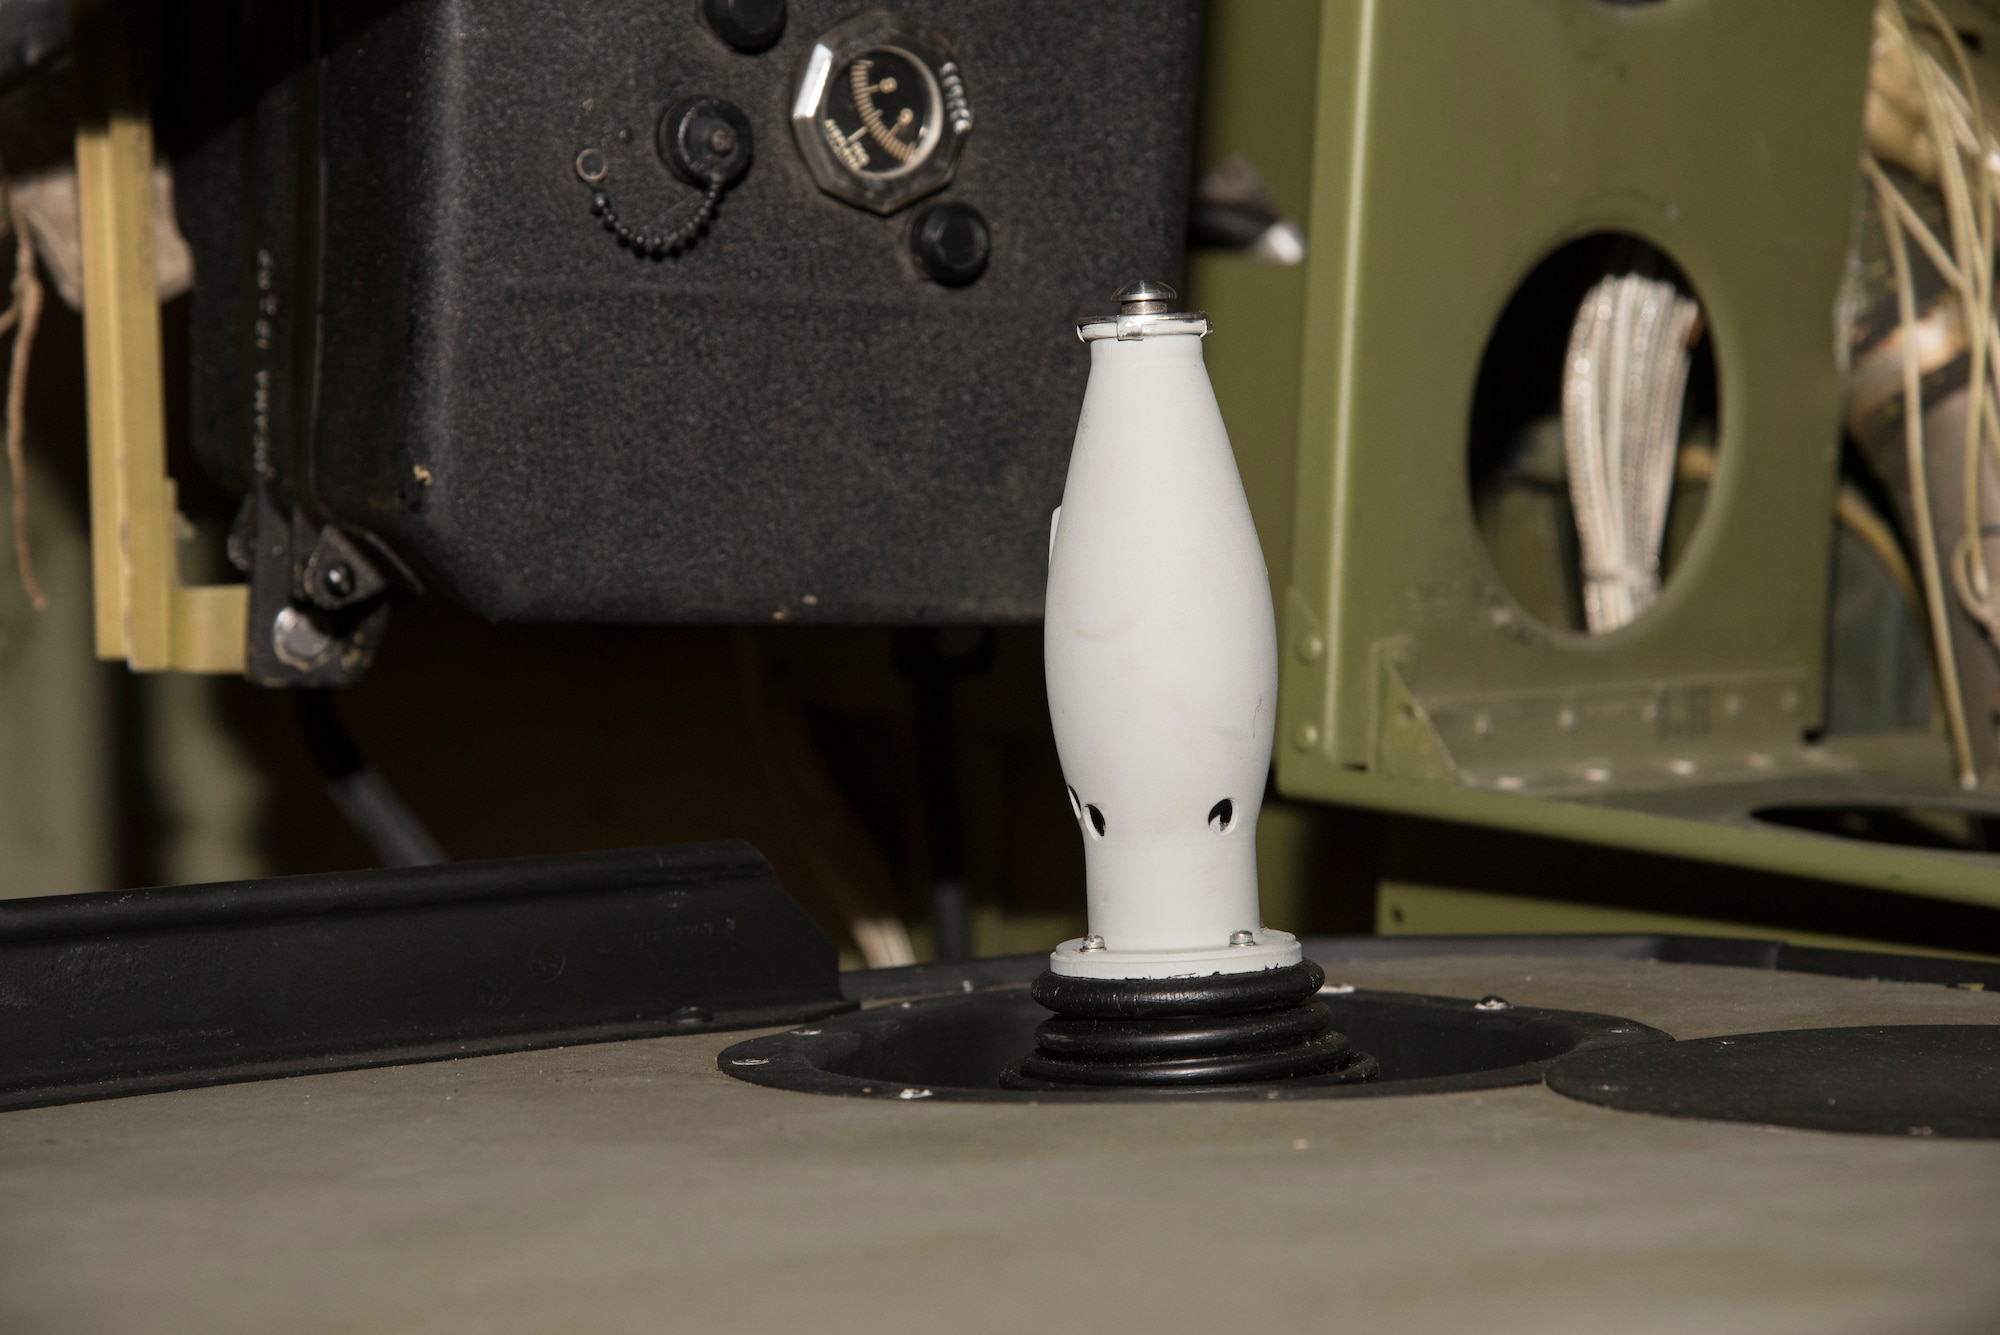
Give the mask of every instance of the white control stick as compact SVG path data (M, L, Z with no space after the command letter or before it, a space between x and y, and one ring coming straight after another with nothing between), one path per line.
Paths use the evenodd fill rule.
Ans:
M1174 311L1176 293L1164 284L1138 283L1117 294L1120 313L1078 323L1092 363L1061 506L1052 519L1045 631L1046 681L1058 751L1086 848L1089 935L1064 942L1050 956L1052 973L1085 979L1154 979L1246 973L1294 965L1303 957L1294 936L1261 925L1254 838L1270 760L1277 696L1275 619L1258 537L1202 356L1206 315Z

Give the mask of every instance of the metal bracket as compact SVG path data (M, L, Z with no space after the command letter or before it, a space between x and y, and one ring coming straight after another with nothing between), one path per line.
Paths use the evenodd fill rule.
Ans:
M1404 636L1375 645L1378 688L1378 702L1375 723L1374 769L1383 774L1432 782L1458 782L1461 778L1456 762L1436 728L1434 720L1403 677L1411 644Z

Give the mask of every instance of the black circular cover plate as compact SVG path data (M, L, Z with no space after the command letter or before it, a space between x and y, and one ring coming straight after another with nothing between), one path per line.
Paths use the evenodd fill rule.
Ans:
M1623 1110L1672 1116L1869 1134L1971 1138L2000 1138L2000 1025L1934 1025L1812 1029L1744 1034L1633 1047L1608 1047L1578 1053L1553 1063L1545 1078L1552 1090L1582 1101Z

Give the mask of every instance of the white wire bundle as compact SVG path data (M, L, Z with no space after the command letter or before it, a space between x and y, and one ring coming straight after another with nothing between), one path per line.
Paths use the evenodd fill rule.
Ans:
M1659 562L1674 471L1691 342L1700 318L1699 306L1669 282L1636 275L1605 278L1590 291L1579 308L1568 347L1564 371L1563 418L1570 491L1581 547L1585 620L1592 634L1628 624L1651 604L1659 591Z

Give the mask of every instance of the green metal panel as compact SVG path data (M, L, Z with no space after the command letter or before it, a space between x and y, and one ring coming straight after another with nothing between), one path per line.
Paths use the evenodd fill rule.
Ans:
M1588 0L1327 0L1322 6L1221 0L1212 9L1203 159L1240 151L1256 161L1287 211L1310 221L1308 265L1289 269L1230 255L1196 254L1191 295L1216 318L1207 355L1271 565L1284 631L1278 783L1283 794L2000 907L1995 858L1852 842L1769 827L1749 814L1763 802L1957 802L1935 739L1808 741L1822 708L1832 496L1839 436L1833 314L1849 232L1870 29L1870 0L1679 0L1629 7ZM1628 628L1596 638L1547 628L1508 597L1477 534L1466 473L1469 405L1488 333L1520 281L1567 240L1604 229L1636 234L1663 248L1694 283L1711 321L1721 383L1720 470L1662 601ZM1310 190L1299 198L1300 156L1310 156Z
M1846 247L1869 34L1869 0L1690 1L1624 8L1593 0L1347 1L1328 5L1323 23L1297 490L1286 635L1296 652L1324 642L1324 659L1287 675L1279 778L1292 791L1354 766L1394 770L1406 750L1379 703L1406 690L1464 780L1489 787L1551 790L1591 783L1573 770L1609 768L1614 788L1661 781L1674 761L1705 776L1754 754L1782 768L1820 707L1830 510L1840 428L1832 323ZM1500 585L1472 520L1465 451L1473 387L1489 332L1522 279L1563 242L1605 230L1653 241L1686 271L1708 310L1722 380L1721 470L1702 529L1658 605L1628 628L1597 638L1552 629L1525 616Z

